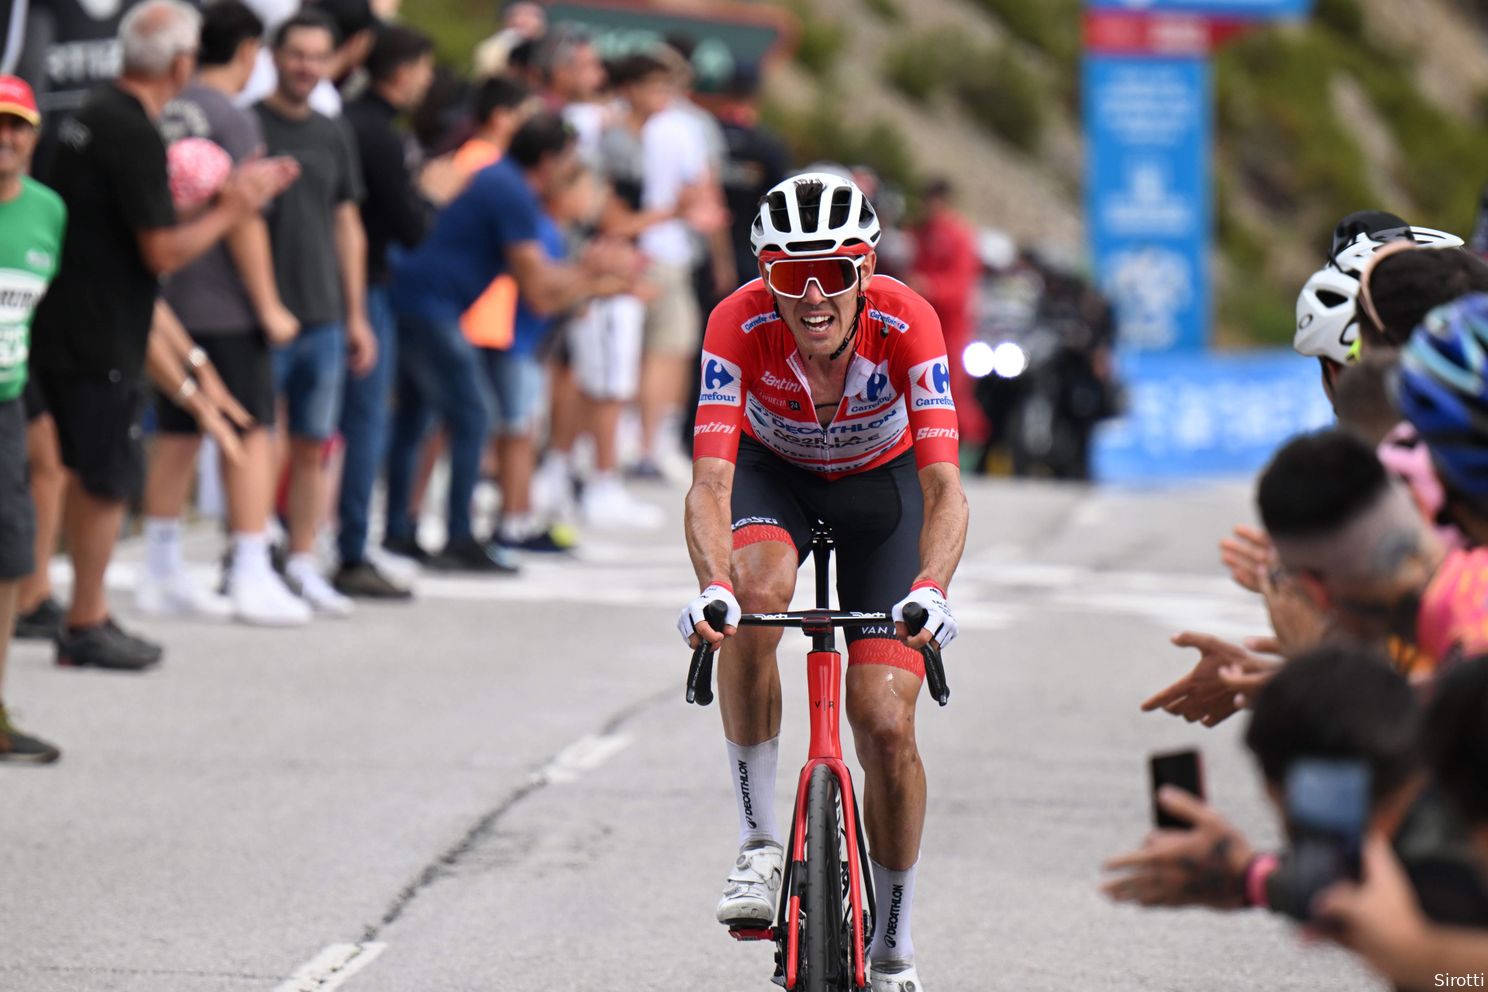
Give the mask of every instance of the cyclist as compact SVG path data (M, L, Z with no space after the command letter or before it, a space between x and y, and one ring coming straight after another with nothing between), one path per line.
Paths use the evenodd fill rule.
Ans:
M777 630L735 627L740 613L787 610L815 520L833 527L838 545L838 597L844 610L892 611L895 623L848 632L847 714L865 773L865 816L878 907L870 953L873 992L919 990L909 919L927 793L914 733L915 706L924 671L919 648L933 638L944 648L957 632L945 593L964 546L968 513L957 464L959 435L942 332L931 306L901 282L875 273L880 226L873 208L852 180L819 171L785 179L763 198L750 235L760 275L718 305L707 324L694 443L694 479L686 504L686 535L702 592L683 610L678 627L690 644L724 644L718 671L719 695L740 826L740 851L716 914L723 924L768 926L782 877L783 851L776 834L773 800L781 710ZM911 639L901 621L908 603L920 603L930 614L925 629ZM703 607L716 599L729 606L723 631L703 620Z

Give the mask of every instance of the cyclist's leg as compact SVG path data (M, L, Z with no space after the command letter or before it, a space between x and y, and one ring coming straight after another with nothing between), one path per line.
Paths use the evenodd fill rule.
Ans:
M892 625L849 632L846 708L864 775L864 817L879 908L871 954L876 962L913 959L909 925L914 879L925 815L926 781L916 742L915 710L923 675L923 658L894 638ZM832 524L838 536L838 596L844 609L887 612L907 592L918 571L922 500L911 455L880 470L829 484L845 488L831 493Z
M743 612L777 612L789 608L802 552L809 542L810 522L795 492L793 470L747 438L741 444L733 485L732 504L734 547L731 563L733 587ZM718 694L736 792L740 800L741 840L766 837L765 821L773 826L773 814L755 815L772 807L776 745L781 721L781 687L776 655L781 629L742 627L722 647L718 668Z
M732 926L767 926L773 916L783 875L784 854L775 824L774 794L781 713L781 691L776 656L781 631L744 626L722 646L718 669L718 691L731 776L739 819L739 853L717 909L717 919ZM733 587L744 612L774 612L788 608L800 559L798 550L809 537L808 521L793 495L789 475L773 456L746 439L736 464L732 501L734 544L731 566Z

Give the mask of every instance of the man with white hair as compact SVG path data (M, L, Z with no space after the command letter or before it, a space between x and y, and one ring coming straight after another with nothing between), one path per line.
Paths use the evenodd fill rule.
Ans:
M74 570L73 600L57 644L58 664L139 671L160 661L161 647L123 632L110 617L103 578L122 522L126 500L137 491L143 474L140 421L145 396L141 376L161 275L177 270L209 249L231 228L260 209L298 175L293 164L274 159L249 163L233 171L214 203L190 221L178 225L167 176L165 146L155 124L166 104L184 88L194 72L201 20L198 11L180 0L148 0L130 9L120 23L121 77L95 90L74 119L63 126L50 180L68 208L69 220L59 273L34 319L32 369L54 417L69 483L63 525ZM204 353L192 352L193 369L207 364Z

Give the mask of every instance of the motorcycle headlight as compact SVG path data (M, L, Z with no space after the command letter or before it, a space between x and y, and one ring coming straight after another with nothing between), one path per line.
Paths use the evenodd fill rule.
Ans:
M992 346L983 341L976 341L966 346L961 357L964 370L970 376L974 378L982 378L993 372L995 367L995 352Z
M1020 346L1012 342L1003 342L993 349L991 371L1002 378L1011 379L1018 377L1028 368L1028 357Z

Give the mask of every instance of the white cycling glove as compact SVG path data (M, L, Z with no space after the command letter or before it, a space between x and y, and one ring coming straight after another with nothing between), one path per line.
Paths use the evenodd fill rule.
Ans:
M741 609L733 592L726 584L714 583L706 588L682 610L678 623L678 628L684 640L688 642L696 634L695 626L705 620L704 611L706 607L716 600L724 602L727 607L726 619L723 626L737 626L741 615ZM720 627L717 632L723 633Z
M957 625L944 593L931 582L920 582L913 586L908 596L894 606L891 617L896 621L904 623L904 608L912 602L924 608L928 615L924 628L929 631L941 649L947 647L957 634Z

